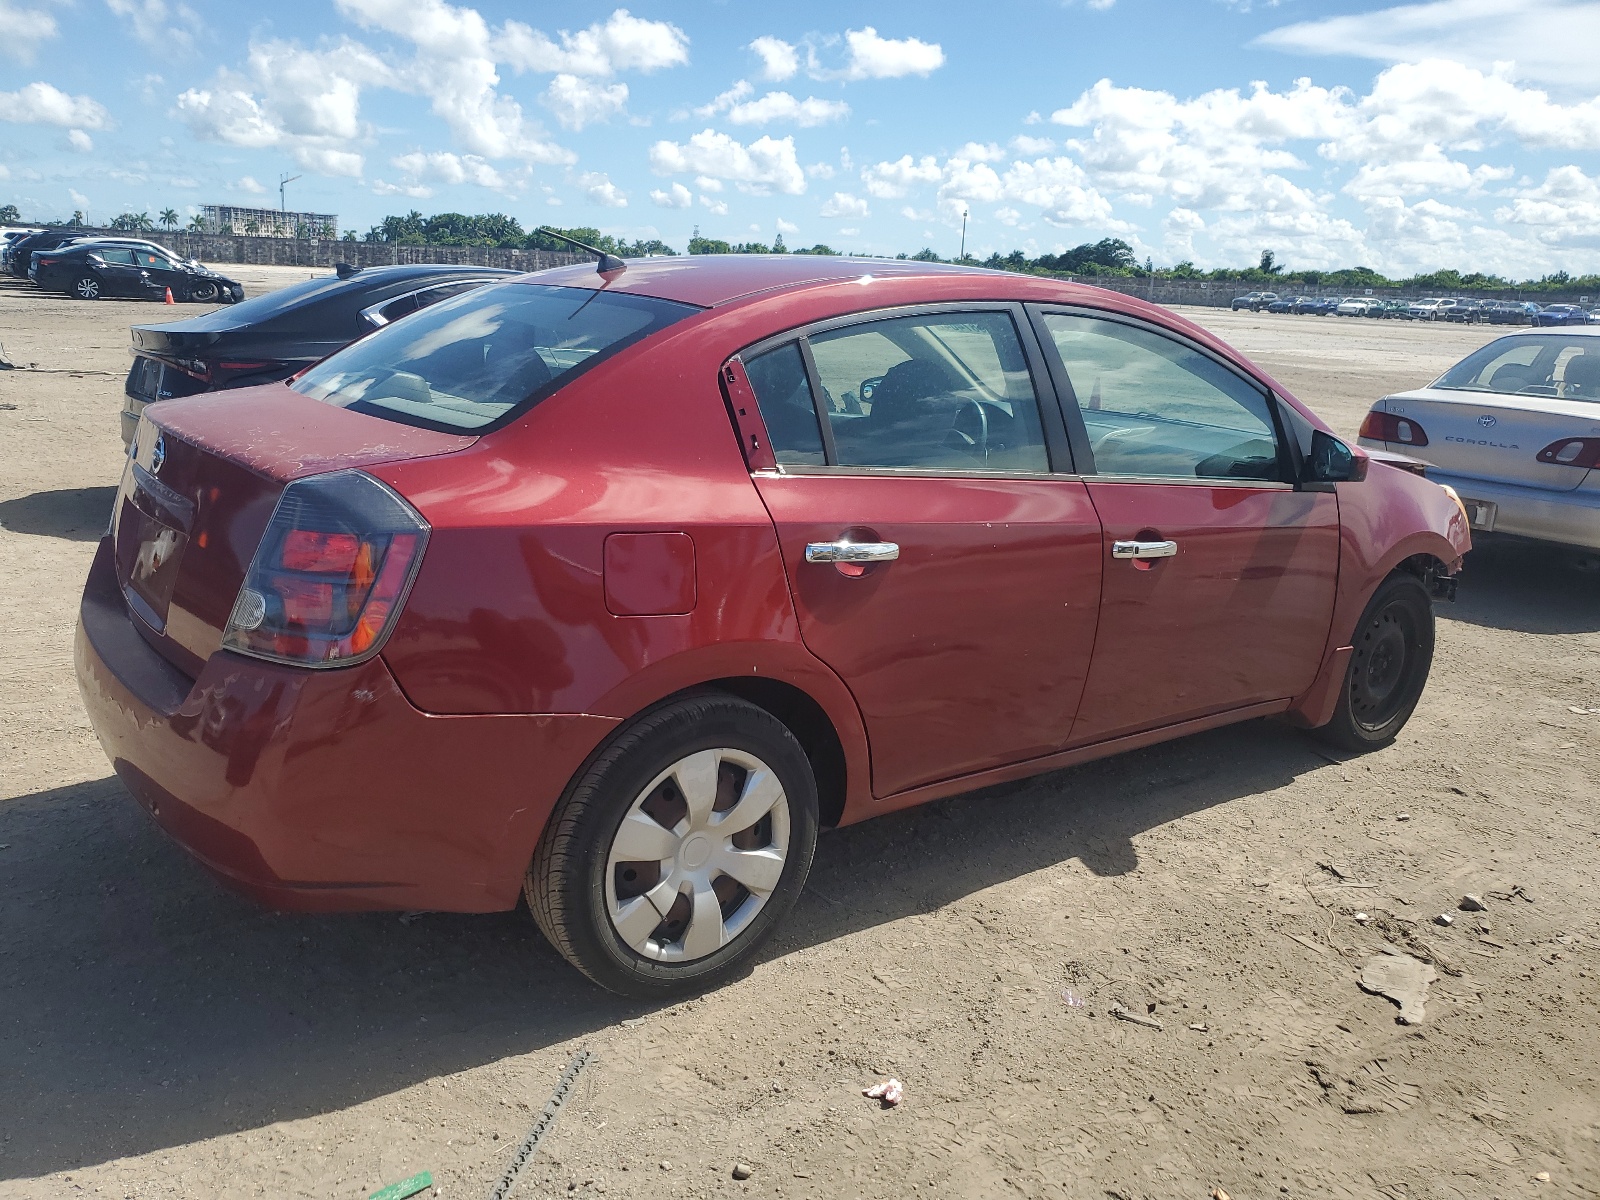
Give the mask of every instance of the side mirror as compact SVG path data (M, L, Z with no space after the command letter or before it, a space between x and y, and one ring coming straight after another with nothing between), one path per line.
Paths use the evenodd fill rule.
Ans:
M1365 455L1358 455L1343 441L1321 430L1315 430L1312 435L1311 450L1306 462L1307 476L1310 481L1330 483L1339 482L1356 482L1365 480L1369 461Z

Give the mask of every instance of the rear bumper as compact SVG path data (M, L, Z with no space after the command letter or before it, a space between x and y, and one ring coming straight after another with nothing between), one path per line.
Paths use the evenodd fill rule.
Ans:
M120 432L124 447L131 445L144 409L151 401L125 393L124 405L120 415Z
M1590 489L1556 492L1454 475L1429 466L1427 479L1453 487L1463 499L1495 503L1497 510L1491 531L1592 549L1600 549L1600 491Z
M159 824L223 882L267 906L302 911L405 909L496 911L514 907L528 862L550 812L570 779L617 721L597 716L435 716L419 711L406 699L380 657L348 669L316 671L285 667L219 651L191 681L154 651L137 630L115 585L108 543L102 541L82 602L75 646L77 677L91 723L119 778Z

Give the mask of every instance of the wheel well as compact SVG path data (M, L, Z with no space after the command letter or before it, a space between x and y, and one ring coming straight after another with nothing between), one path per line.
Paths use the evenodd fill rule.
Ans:
M1447 566L1442 560L1432 554L1420 553L1401 561L1396 567L1395 572L1403 571L1413 575L1423 583L1431 596L1437 599L1454 600L1456 578L1449 574Z
M705 686L727 692L762 708L784 723L800 743L810 761L817 784L820 823L822 827L834 827L842 817L846 794L847 770L843 748L834 726L821 706L801 689L776 680L758 677L736 677L709 681Z

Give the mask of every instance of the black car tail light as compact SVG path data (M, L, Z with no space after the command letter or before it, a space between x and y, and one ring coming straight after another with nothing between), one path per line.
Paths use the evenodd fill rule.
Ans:
M1553 443L1538 452L1536 458L1541 463L1570 466L1586 469L1600 468L1600 438L1588 438L1577 437L1562 439Z
M223 647L251 656L309 667L338 667L360 662L377 653L395 622L422 558L430 530L426 521L392 489L361 471L348 470L294 480L285 488L250 565L224 632Z
M1359 436L1367 439L1418 447L1427 446L1429 442L1428 436L1420 424L1411 419L1373 408L1366 416L1359 431Z

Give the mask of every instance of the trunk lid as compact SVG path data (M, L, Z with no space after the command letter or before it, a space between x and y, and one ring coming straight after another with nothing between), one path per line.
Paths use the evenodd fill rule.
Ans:
M286 482L308 475L455 452L473 444L475 437L429 431L338 408L301 396L280 383L168 401L150 406L143 414L114 508L112 532L117 579L137 627L160 653L192 678L220 644L223 629L254 552Z
M1480 479L1563 492L1576 489L1587 474L1581 469L1536 460L1540 450L1565 437L1600 436L1600 405L1592 401L1427 388L1386 397L1380 404L1384 411L1415 421L1427 435L1428 443L1424 448L1390 443L1390 448L1420 459L1447 472Z

